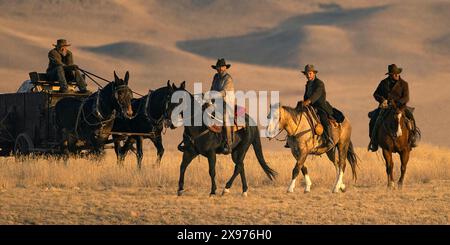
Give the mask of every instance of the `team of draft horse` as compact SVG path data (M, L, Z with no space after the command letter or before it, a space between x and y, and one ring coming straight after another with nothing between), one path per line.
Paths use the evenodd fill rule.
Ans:
M184 193L184 181L186 169L195 157L202 155L208 159L211 182L211 196L216 194L215 170L217 154L231 155L235 168L222 193L228 193L236 177L240 175L242 182L243 195L247 195L248 188L245 174L244 161L248 148L252 145L258 162L269 179L273 180L277 174L265 160L262 149L260 132L256 123L242 108L235 107L234 82L228 70L231 66L223 58L217 60L216 64L211 66L215 71L210 90L216 92L216 96L208 101L196 99L194 95L187 91L185 81L178 86L168 81L166 86L153 90L149 90L148 94L137 99L133 98L133 91L128 87L129 71L121 80L114 71L114 80L84 99L69 97L61 99L55 106L56 123L61 133L61 151L66 158L71 153L77 154L81 152L79 145L81 141L96 155L100 155L111 134L118 163L122 165L128 151L135 150L138 168L141 169L143 154L143 138L149 138L157 149L157 164L159 165L164 153L162 141L162 131L168 127L173 128L180 126L172 121L172 112L183 104L179 101L173 103L172 96L178 91L188 95L189 107L202 109L183 111L180 116L185 124L182 140L178 148L183 153L179 177L178 196ZM287 134L285 147L289 148L296 161L292 173L292 178L287 191L293 193L300 170L304 177L305 187L304 191L309 193L312 183L305 165L308 155L326 155L336 168L336 180L332 190L335 193L347 190L343 178L347 161L350 163L353 179L356 180L358 159L351 140L352 127L349 119L340 111L332 106L326 99L325 83L317 77L318 70L313 65L307 64L302 72L306 79L305 92L302 100L293 108L279 103L271 105L265 137L274 138L285 130ZM392 153L399 153L401 161L401 175L398 181L399 189L402 186L411 149L416 146L416 140L421 134L415 123L411 108L406 105L409 100L408 83L400 77L401 69L392 63L388 67L387 78L381 81L374 94L374 98L379 102L379 108L369 113L370 121L369 129L370 139L369 150L374 151L381 147L385 161L389 188L394 187ZM68 74L76 81L81 93L88 93L82 72L89 77L87 72L74 65L72 53L66 48L71 45L61 38L49 53L49 67L46 75L60 83L60 93L68 93L67 82ZM218 107L223 109L223 116L208 114L215 123L211 124L202 119L200 124L193 121ZM240 116L244 119L244 123L239 125L235 119ZM214 103L219 98L222 104Z

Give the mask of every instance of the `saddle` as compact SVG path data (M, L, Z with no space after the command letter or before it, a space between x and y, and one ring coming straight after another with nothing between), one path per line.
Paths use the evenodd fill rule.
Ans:
M311 109L304 110L306 111L308 121L311 127L315 129L314 132L317 135L321 136L323 133L324 128L323 127L320 120L317 109L313 107L310 107ZM333 108L333 115L327 115L327 119L329 124L334 128L338 128L340 125L345 119L345 117L342 112L335 108Z
M234 124L232 127L232 132L236 132L246 127L239 124L237 119L241 117L245 117L246 112L244 107L241 107L236 105L235 107L234 114ZM223 120L218 119L215 115L210 115L213 122L208 128L213 132L217 133L221 133L222 131L224 126L222 125L224 124Z

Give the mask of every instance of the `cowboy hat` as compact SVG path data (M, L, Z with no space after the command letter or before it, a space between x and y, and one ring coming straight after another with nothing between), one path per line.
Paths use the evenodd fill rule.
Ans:
M68 45L67 40L63 39L58 39L56 44L54 44L52 45L56 47L71 46L71 44L69 44Z
M310 64L307 64L302 72L304 74L308 73L309 71L313 71L315 73L319 73L317 72L319 71L315 70L314 65Z
M402 68L397 67L397 65L395 64L390 64L392 65L388 65L388 72L384 75L393 74L400 74L402 72Z
M226 66L227 69L230 68L231 64L226 64L226 62L224 58L220 58L222 59L218 59L216 63L216 65L212 65L210 66L214 69L218 69L217 68L222 66Z

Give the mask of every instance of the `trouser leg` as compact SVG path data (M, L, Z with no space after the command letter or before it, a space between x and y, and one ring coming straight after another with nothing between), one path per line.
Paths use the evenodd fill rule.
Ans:
M379 115L380 109L376 109L373 113L370 119L369 126L369 135L370 141L369 146L369 150L376 151L377 151L378 147L376 140L376 133L377 129L375 124Z
M328 144L333 144L332 133L331 125L328 119L327 113L320 110L318 110L318 116L319 114L320 121L323 126L325 130L325 134L324 137Z
M406 107L405 114L406 118L412 122L412 128L410 128L410 136L409 140L411 147L415 147L417 146L416 142L418 137L418 129L417 131L415 120L412 112L407 108ZM408 127L409 129L409 124Z
M80 71L79 70L75 70L73 71L77 85L80 91L85 91L87 86L85 81L82 76Z
M71 81L75 81L80 91L85 91L86 89L86 84L82 76L80 71L71 67L65 67L64 69L65 75L67 80Z
M224 109L224 117L225 141L224 152L222 153L227 154L231 153L231 149L233 137L232 132L233 123L232 122L233 118L228 114L231 114L232 111L228 108L227 109L227 104L224 105L226 105Z
M374 134L375 127L375 123L378 117L379 113L379 109L376 109L373 113L371 119L370 117L369 128L369 137L372 138Z
M58 81L62 90L67 90L67 81L65 75L64 69L62 66L58 66L51 70L47 73L48 75L50 80Z
M231 149L232 141L233 137L232 132L232 127L230 126L226 126L226 142L229 149Z

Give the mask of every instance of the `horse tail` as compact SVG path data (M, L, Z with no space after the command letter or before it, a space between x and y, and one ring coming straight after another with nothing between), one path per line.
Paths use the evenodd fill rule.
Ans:
M349 147L347 153L347 159L349 162L351 166L353 178L355 182L357 179L357 174L356 170L358 158L354 150L354 148L352 143L350 140Z
M271 168L270 168L268 164L265 160L263 155L261 142L259 132L259 131L256 127L256 132L257 132L253 140L252 144L254 151L259 163L270 180L274 180L276 178L277 172Z

